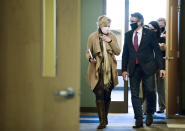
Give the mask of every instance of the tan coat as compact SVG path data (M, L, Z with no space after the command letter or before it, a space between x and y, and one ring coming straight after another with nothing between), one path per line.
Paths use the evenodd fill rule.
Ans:
M93 90L98 82L99 78L98 70L100 66L100 64L102 60L102 54L100 46L99 35L98 31L96 31L89 36L88 41L86 53L86 57L88 61L90 57L88 50L89 48L91 51L93 56L95 56L96 60L96 64L89 63L87 74L87 81L89 85L90 85L92 90ZM119 46L116 38L114 34L113 33L109 33L108 36L113 41L110 43L106 43L106 47L108 55L110 55L111 61L112 76L114 85L114 88L118 83L118 77L116 69L117 67L117 62L115 56L120 54L121 50Z

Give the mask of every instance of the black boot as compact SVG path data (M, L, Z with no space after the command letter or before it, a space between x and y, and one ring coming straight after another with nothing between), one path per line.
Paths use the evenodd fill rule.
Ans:
M140 119L136 120L135 125L135 126L132 127L134 128L142 128L143 126L143 120L142 119L138 120Z
M147 115L146 120L146 125L149 126L153 123L153 116L151 115Z
M105 124L108 125L108 115L109 109L110 101L105 101Z
M104 100L97 100L96 102L98 113L100 123L98 127L96 128L98 129L102 129L106 127L105 120L105 105Z

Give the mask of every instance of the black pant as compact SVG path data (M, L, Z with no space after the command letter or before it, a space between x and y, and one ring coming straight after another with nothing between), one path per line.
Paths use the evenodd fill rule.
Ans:
M147 114L153 114L155 102L154 92L155 84L155 79L154 74L150 75L145 75L142 69L139 65L136 65L135 67L135 71L133 75L130 78L131 97L132 101L133 109L134 109L135 119L142 119L142 114L143 116L141 104L139 97L139 90L141 79L143 83L143 88L145 92L145 96L147 100Z
M103 80L99 80L98 84L96 86L93 91L95 93L96 99L97 100L102 100L107 101L105 102L111 101L111 93L113 88L113 84L112 87L108 89L108 90L104 88Z

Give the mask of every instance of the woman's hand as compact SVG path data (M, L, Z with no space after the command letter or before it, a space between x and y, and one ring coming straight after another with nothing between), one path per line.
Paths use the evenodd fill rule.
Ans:
M112 41L108 36L104 35L99 37L103 40L103 41L108 42L108 43Z
M91 63L96 64L96 59L95 58L91 58L90 61Z

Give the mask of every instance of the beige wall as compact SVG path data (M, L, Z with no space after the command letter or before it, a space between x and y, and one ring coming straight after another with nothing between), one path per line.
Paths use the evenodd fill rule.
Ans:
M57 78L42 78L42 41L41 28L42 24L41 17L41 0L0 0L0 58L1 62L0 67L0 130L16 130L24 129L24 131L29 130L49 129L51 130L57 127L59 130L61 126L68 130L72 124L76 129L78 128L79 106L79 97L77 94L74 101L69 99L67 107L61 100L55 99L53 95L56 90L60 90L65 87L67 87L71 82L71 86L74 87L76 92L79 90L80 84L80 25L79 0L58 0L57 32ZM73 122L67 113L61 113L62 111L66 112L72 109L71 115L74 116ZM71 123L71 125L64 124L64 120ZM69 53L69 48L70 50L73 53ZM71 77L72 72L73 76Z

